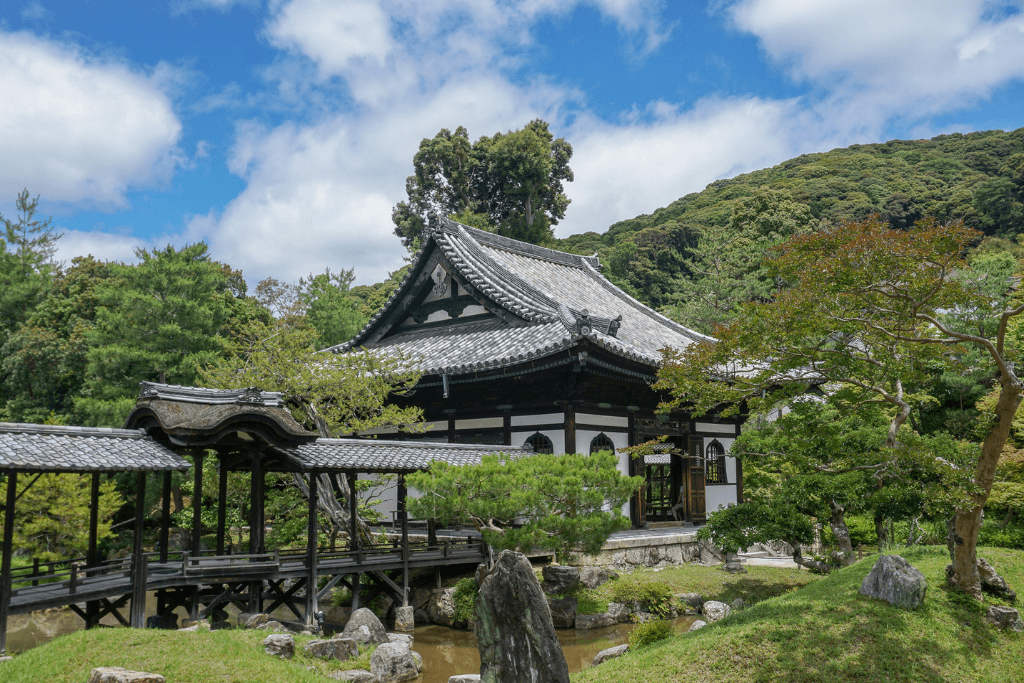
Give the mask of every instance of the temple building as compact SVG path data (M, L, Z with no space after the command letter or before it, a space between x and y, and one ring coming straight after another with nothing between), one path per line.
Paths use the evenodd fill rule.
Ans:
M706 513L742 499L742 468L728 453L739 428L739 419L694 418L683 411L661 416L655 411L662 398L652 387L664 347L682 348L706 337L663 316L635 300L602 276L598 257L571 254L513 240L443 219L427 233L408 274L385 305L353 339L330 350L341 353L355 348L399 349L415 358L425 373L411 395L396 400L423 408L428 430L421 434L387 433L387 437L459 444L528 445L536 452L591 452L618 449L666 435L666 448L641 460L619 453L619 471L646 476L646 490L628 505L633 525L670 521L703 523Z

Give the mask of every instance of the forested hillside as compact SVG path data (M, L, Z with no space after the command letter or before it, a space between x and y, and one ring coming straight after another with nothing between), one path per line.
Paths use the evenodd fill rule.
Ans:
M607 276L642 300L705 332L728 313L709 311L716 304L694 305L693 297L723 295L711 282L695 292L694 280L710 277L740 278L756 270L757 255L728 253L738 250L759 252L788 232L812 228L817 222L830 223L851 219L858 220L877 213L894 226L905 227L927 215L943 220L960 219L988 235L1014 239L1024 230L1024 130L942 135L931 139L860 145L797 157L776 166L712 183L702 192L690 194L655 212L612 224L605 233L587 232L556 241L554 247L577 253L599 253ZM750 221L786 222L795 218L797 224L778 230L762 226L757 235L743 235ZM731 269L720 260L733 261Z

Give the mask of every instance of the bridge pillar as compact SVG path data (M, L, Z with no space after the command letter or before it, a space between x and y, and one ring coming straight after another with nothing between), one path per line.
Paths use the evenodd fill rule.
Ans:
M168 560L169 533L170 521L170 513L172 474L169 470L163 473L162 490L160 540L160 562L165 564Z
M318 496L319 472L315 470L309 473L309 479L307 541L307 578L305 615L307 628L317 626L315 614L318 610Z
M216 536L217 555L223 556L225 553L226 504L227 500L228 469L223 459L219 459L219 476L218 499L218 516Z
M2 548L2 558L0 558L0 655L4 655L6 651L6 638L7 624L10 605L12 580L11 576L13 545L14 521L14 512L17 494L17 471L12 470L7 473L7 489L6 502L4 510L4 532Z
M201 554L201 545L202 523L201 517L202 507L203 465L205 454L204 450L198 449L193 451L194 473L193 507L192 534L192 542L193 554L198 558Z
M131 582L130 626L134 628L145 628L146 571L146 559L143 552L144 513L145 507L146 472L140 470L136 477L136 497L132 559Z

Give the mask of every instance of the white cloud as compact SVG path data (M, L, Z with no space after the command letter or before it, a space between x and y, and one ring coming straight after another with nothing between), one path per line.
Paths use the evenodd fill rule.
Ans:
M992 12L993 3L980 0L833 0L826 2L813 0L741 0L728 8L735 26L758 37L768 56L787 67L792 77L822 86L835 100L858 101L881 108L880 115L920 115L962 106L962 99L986 96L1005 81L1024 77L1024 13Z
M33 0L24 7L21 12L21 17L26 20L31 21L49 21L53 19L54 13L48 10L37 0Z
M25 187L51 201L107 206L124 205L126 189L166 181L177 162L181 125L166 94L154 83L154 77L138 73L120 63L89 56L76 46L39 38L28 33L0 33L0 91L5 99L0 111L0 196L9 197Z
M96 231L60 230L56 232L63 232L62 236L57 242L56 260L69 263L73 257L91 255L100 260L107 261L119 261L129 263L137 262L134 253L135 247L143 247L147 248L154 246L129 234L120 234L108 232Z

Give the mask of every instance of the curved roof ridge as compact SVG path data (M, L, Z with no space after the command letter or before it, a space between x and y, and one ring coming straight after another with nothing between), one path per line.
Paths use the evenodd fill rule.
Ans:
M371 445L432 450L464 450L477 451L482 450L488 453L509 452L533 452L525 450L521 447L506 445L478 444L460 444L452 443L408 440L353 438L319 438L315 443L319 445Z
M454 222L461 245L457 245L453 239L438 239L438 244L455 251L460 258L452 265L475 269L495 291L482 290L485 294L489 294L501 305L512 312L529 319L547 321L557 316L558 303L487 254L469 232L470 228ZM510 297L513 301L502 301L501 294ZM520 310L515 309L518 302Z
M600 263L596 254L592 256L583 256L536 245L475 228L446 219L449 223L462 229L472 238L481 244L531 257L550 261L562 265L579 268L583 268L585 264L589 264L593 267L600 268Z
M708 336L686 327L661 314L640 302L618 287L602 275L588 263L585 272L609 292L621 299L635 309L656 320L660 323L689 338L694 341L717 341L714 337Z

